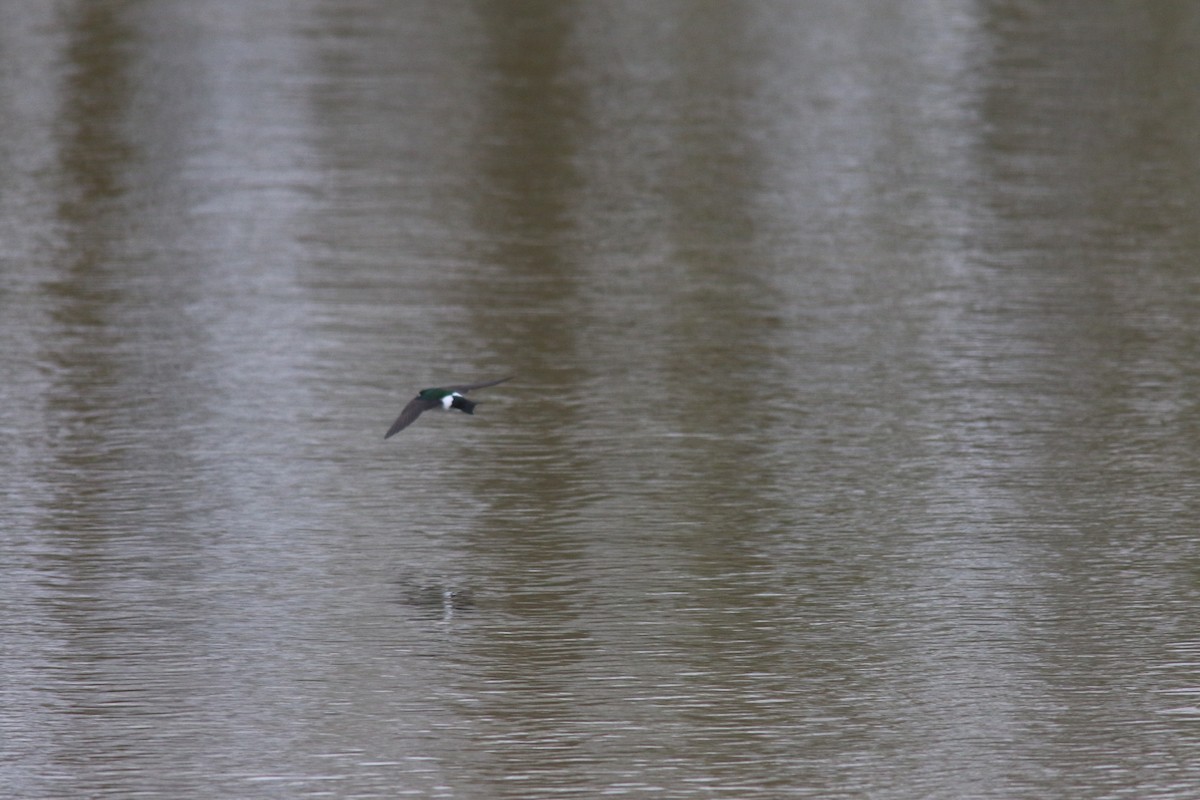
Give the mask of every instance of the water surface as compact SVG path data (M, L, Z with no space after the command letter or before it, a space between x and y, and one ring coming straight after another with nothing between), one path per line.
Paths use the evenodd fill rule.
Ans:
M6 7L0 32L0 307L0 421L4 498L0 513L0 782L22 797L453 797L1188 798L1200 791L1198 524L1200 520L1200 277L1193 5L945 4L348 2L42 3ZM515 381L479 391L476 415L431 414L386 443L381 434L417 388L510 375Z

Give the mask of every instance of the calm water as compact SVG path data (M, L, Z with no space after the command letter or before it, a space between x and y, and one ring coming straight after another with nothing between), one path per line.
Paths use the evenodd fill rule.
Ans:
M419 2L304 0L129 3L61 0L0 7L0 688L0 787L17 798L598 798L1191 798L1200 794L1200 120L1196 3ZM480 393L476 416L430 414L390 441L381 435L417 388L517 375Z

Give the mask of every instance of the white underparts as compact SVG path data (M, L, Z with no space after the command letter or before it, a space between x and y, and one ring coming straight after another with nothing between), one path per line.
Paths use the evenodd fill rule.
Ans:
M441 403L444 410L449 410L451 409L454 398L462 396L456 392L447 395L442 398Z

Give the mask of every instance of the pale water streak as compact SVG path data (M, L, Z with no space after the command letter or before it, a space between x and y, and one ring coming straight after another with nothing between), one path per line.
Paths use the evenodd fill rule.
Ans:
M1190 798L1200 792L1200 553L1200 340L1196 72L1190 46L1200 19L1190 3L1015 4L335 2L62 2L9 4L0 14L0 452L4 466L0 515L0 784L15 797L449 797ZM382 433L417 388L507 375L516 380L480 392L477 414L429 414L386 443Z

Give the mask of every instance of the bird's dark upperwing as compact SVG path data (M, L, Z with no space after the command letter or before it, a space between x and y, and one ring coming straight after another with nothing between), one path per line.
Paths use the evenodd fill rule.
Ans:
M419 396L409 401L383 438L389 438L409 425L419 417L421 413L438 405L437 401L428 400Z
M473 390L493 386L511 380L513 376L485 382L465 385L443 387L450 391L464 394Z

